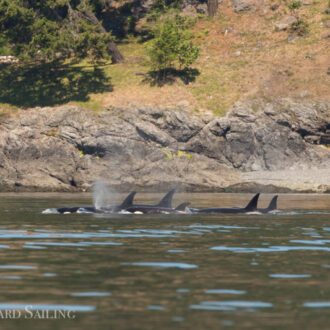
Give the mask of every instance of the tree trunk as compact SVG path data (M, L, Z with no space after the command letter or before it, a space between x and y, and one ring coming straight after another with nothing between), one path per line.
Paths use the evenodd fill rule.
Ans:
M115 44L114 42L110 42L107 46L107 52L111 57L112 62L113 64L123 62L124 58L124 57L120 52L118 48ZM90 11L87 11L83 13L84 17L94 24L99 24L99 20L97 18L94 14L94 13ZM108 33L107 32L101 23L101 28L104 33Z
M113 64L123 62L124 58L117 47L114 42L110 42L107 47L107 53L111 55L111 59Z
M208 0L207 7L208 5L208 14L210 17L214 17L217 13L218 7L218 0Z

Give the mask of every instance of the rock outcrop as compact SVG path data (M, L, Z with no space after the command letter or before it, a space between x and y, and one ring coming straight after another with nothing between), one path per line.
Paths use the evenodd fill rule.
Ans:
M110 108L99 114L74 106L64 106L56 108L38 108L22 110L0 122L0 190L79 191L89 189L94 179L102 177L119 190L128 190L133 188L165 190L169 187L178 186L191 191L252 191L256 190L271 191L330 191L330 151L328 147L330 124L330 105L326 102L297 103L289 99L284 99L276 103L269 103L257 112L245 103L236 103L225 117L204 118L179 109L162 109L147 107L132 109Z
M254 0L232 0L232 5L236 13L239 13L248 11L257 6L257 2Z

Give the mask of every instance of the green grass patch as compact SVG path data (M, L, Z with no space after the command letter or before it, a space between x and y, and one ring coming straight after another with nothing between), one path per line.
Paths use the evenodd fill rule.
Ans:
M3 120L9 116L17 112L19 108L15 106L8 104L4 103L0 103L0 121Z
M102 105L101 104L101 100L95 100L93 96L91 96L90 99L90 101L82 102L72 102L72 104L75 104L83 108L87 108L88 109L93 110L94 114L98 114L98 113L103 111L104 109Z
M0 103L0 111L17 111L18 109L18 107L7 103Z
M82 62L77 65L69 63L35 63L12 65L4 67L0 72L0 103L6 103L15 106L21 107L50 106L54 106L74 101L79 102L86 102L90 100L90 94L104 93L113 91L113 87L111 83L111 78L107 76L103 66L88 65Z

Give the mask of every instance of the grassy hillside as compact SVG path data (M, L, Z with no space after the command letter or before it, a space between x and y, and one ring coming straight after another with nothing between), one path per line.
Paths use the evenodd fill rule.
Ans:
M329 5L327 0L311 0L309 5L302 5L299 9L292 10L285 0L265 0L263 5L259 5L253 10L243 13L235 13L229 0L224 0L219 6L219 15L212 19L199 15L194 30L195 40L201 47L201 55L194 67L196 70L188 83L184 77L176 77L170 82L162 86L152 85L145 75L149 70L146 52L147 42L141 42L140 37L129 37L118 45L125 58L125 63L112 65L106 62L101 68L111 82L111 88L100 91L95 88L96 93L90 93L88 86L82 98L71 98L75 103L95 109L110 106L118 106L127 107L131 105L180 106L195 111L205 112L210 111L216 114L223 114L235 101L248 98L257 104L263 101L279 97L307 97L328 98L330 81L329 60L330 15L325 13ZM308 34L304 36L297 36L297 33L287 31L277 31L274 24L287 16L294 16L306 23ZM80 72L90 72L93 68L83 62L72 67ZM145 23L141 21L137 27L142 29Z

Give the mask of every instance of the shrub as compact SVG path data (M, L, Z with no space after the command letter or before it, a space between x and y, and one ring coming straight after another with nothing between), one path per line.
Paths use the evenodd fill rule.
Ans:
M147 16L147 19L155 22L163 15L167 13L176 12L178 12L180 8L180 1L178 0L153 0L152 7L150 12Z
M301 6L302 5L300 1L292 0L294 1L289 2L288 4L288 8L292 10L297 9L299 9Z
M295 22L291 24L289 31L290 33L295 34L299 36L305 36L308 34L309 30L309 24L305 21L301 19L300 19Z
M192 34L189 28L192 24L191 20L186 19L179 15L175 15L175 17L167 17L161 22L157 24L154 30L154 38L151 42L148 51L153 69L164 72L167 69L175 67L175 64L179 64L181 69L186 69L193 63L196 61L199 55L199 47L191 43Z
M11 55L11 53L10 48L9 48L6 40L0 35L0 56L6 56Z

